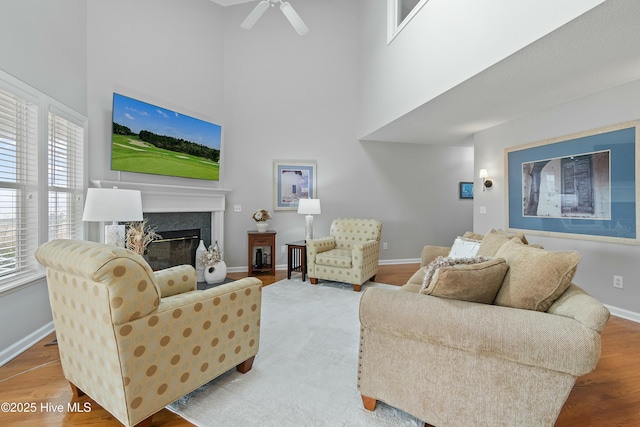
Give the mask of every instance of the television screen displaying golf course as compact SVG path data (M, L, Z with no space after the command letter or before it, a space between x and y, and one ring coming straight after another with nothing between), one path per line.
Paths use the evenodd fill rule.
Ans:
M219 180L219 173L221 126L191 117L183 114L114 93L113 102L113 121L111 166L113 170L211 180Z

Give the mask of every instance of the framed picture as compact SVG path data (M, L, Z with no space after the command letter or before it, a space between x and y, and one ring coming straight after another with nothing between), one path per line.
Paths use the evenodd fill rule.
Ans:
M522 230L534 234L634 244L640 243L638 236L638 196L639 122L633 122L522 146L505 149L507 229Z
M459 198L462 199L473 199L474 197L474 186L473 182L460 182L459 185Z
M302 198L317 198L316 189L316 161L273 161L274 185L274 210L297 210L298 204L298 200Z

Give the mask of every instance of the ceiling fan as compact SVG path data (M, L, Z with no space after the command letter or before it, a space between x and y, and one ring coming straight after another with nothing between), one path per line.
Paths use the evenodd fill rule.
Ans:
M247 30L252 28L258 20L270 6L273 7L279 3L280 9L299 35L304 35L310 30L301 18L291 5L287 1L277 0L262 0L257 5L244 20L240 26L242 28Z

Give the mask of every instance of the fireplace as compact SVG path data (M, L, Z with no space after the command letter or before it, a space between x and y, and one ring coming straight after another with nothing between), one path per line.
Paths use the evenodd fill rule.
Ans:
M183 264L192 264L195 268L195 252L201 238L207 248L211 243L211 212L168 212L166 213L144 213L143 215L149 226L154 227L161 238L150 243L145 257L153 269L157 270Z
M92 185L99 188L119 188L140 190L142 194L142 206L145 218L149 218L149 224L156 227L157 232L162 235L168 231L200 229L200 237L208 247L217 240L220 249L224 252L224 217L226 194L231 190L218 188L170 185L128 182L122 181L92 180ZM190 218L201 215L205 215L204 219L197 219L197 225L193 225Z
M158 232L162 237L150 243L144 256L150 266L154 270L159 270L179 265L188 264L196 267L196 252L200 239L200 229L190 229L188 230L162 231Z

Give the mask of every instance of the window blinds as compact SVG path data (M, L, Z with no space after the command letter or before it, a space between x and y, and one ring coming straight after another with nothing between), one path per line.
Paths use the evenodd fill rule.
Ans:
M37 167L38 139L38 104L0 89L0 285L3 277L35 272L36 267L33 255L38 239Z
M29 86L0 71L0 292L37 279L42 276L42 270L33 255L39 243L54 238L82 239L84 234L82 219L84 180L84 149L86 142L86 118L78 114Z
M83 128L60 116L50 112L49 117L48 146L48 205L49 239L63 238L72 239L79 239L82 235L82 213L83 207L82 200L83 182Z

